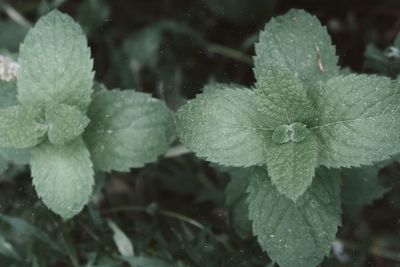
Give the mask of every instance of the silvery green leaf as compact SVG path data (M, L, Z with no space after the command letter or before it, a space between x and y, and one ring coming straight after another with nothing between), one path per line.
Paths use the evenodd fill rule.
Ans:
M315 114L315 111L306 90L303 86L300 80L295 78L293 74L288 68L271 64L271 67L267 68L261 77L257 80L255 92L256 92L258 110L263 113L262 116L263 121L269 126L274 128L284 124L288 125L292 123L300 122L306 125L312 120Z
M87 45L87 41L79 25L74 22L72 18L55 10L42 17L29 32L20 48L19 60L20 68L17 75L18 93L18 98L21 104L38 106L42 107L50 104L63 103L77 106L81 109L85 109L90 102L90 97L92 92L93 74L92 70L93 62L90 57L90 51Z
M272 184L274 184L279 192L295 202L303 194L312 183L315 173L315 168L318 167L318 160L320 149L320 145L317 138L311 134L301 142L289 142L281 144L272 143L267 149L267 165Z
M271 259L283 267L313 267L318 265L329 252L331 244L335 238L338 226L341 222L340 178L335 172L324 169L319 169L311 186L304 195L300 197L296 203L278 192L270 180L266 171L259 169L250 180L248 201L250 218L253 222L253 232L257 237L260 245L268 254Z
M46 108L45 116L46 122L49 128L47 133L49 140L52 144L61 145L69 142L81 135L86 127L89 123L89 120L87 116L81 112L78 108L64 104L58 104L56 105L51 105Z
M388 78L369 75L353 75L341 76L330 79L325 85L320 88L316 102L319 116L311 129L317 136L321 143L320 164L330 167L347 167L365 165L384 160L400 151L400 81L393 82Z
M32 107L14 106L13 106L0 110L0 147L15 148L26 148L34 146L38 144L43 140L43 136L46 134L48 127L42 121L42 113L41 109Z
M248 166L261 164L265 163L265 154L264 147L266 143L271 142L272 134L272 129L265 128L260 114L257 109L255 92L249 90L227 85L215 85L214 88L209 87L201 94L180 108L177 113L177 132L182 143L190 150L194 151L198 156L219 164L231 166Z
M157 100L146 94L136 92L132 90L119 91L118 90L100 92L95 95L88 112L88 116L91 122L85 132L84 139L90 151L95 168L99 170L106 171L116 170L121 171L127 171L133 167L141 167L148 163L156 160L156 158L165 152L174 138L174 126L172 114L163 102Z
M31 170L34 185L37 193L47 207L67 220L79 213L87 203L92 193L92 188L94 184L94 174L89 153L81 139L77 140L64 146L60 145L56 146L46 142L32 149Z
M254 69L256 80L260 80L267 71L275 65L280 65L289 69L294 77L302 81L307 90L314 88L319 81L336 75L339 70L337 65L338 59L335 53L335 48L332 46L330 37L325 27L321 26L319 20L305 11L292 9L283 16L272 18L260 35L259 41L256 45L256 55L254 59L255 65Z

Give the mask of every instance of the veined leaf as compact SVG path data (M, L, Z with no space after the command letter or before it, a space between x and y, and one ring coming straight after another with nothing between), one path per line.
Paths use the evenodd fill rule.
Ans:
M51 105L46 108L46 113L45 115L47 124L49 125L48 135L50 142L57 145L61 145L71 141L81 135L86 127L89 123L88 117L84 114L76 107L63 104L58 104L56 105Z
M26 148L34 146L41 142L48 128L42 121L41 109L30 107L12 106L1 110L0 111L0 147L21 148Z
M93 63L90 57L90 51L87 45L86 39L80 27L69 16L56 11L52 11L38 21L34 28L30 30L28 34L20 48L19 60L20 68L17 75L18 85L18 98L22 105L31 105L43 107L49 104L62 103L78 106L82 109L86 108L90 102L90 97L92 92L93 74L92 69Z
M400 151L400 82L392 82L389 78L363 75L347 75L333 78L327 82L325 86L321 87L319 96L316 102L320 117L311 129L318 137L322 145L320 159L320 164L330 167L349 167L381 161Z
M303 82L307 90L316 85L319 81L330 77L336 74L339 70L337 63L338 60L335 54L335 48L332 46L330 37L325 27L322 27L317 18L302 10L291 10L286 14L272 19L266 26L263 32L261 32L258 44L256 44L256 55L254 59L255 65L254 69L256 80L261 80L265 74L269 70L275 66L270 63L287 67L295 77Z
M8 162L13 162L17 164L28 164L30 156L28 149L1 148L0 149L1 161L3 165L3 169L8 166ZM0 81L0 109L6 108L17 105L18 103L16 95L17 93L16 86L16 82L8 82Z
M284 144L279 144L273 143L268 147L267 160L268 173L269 173L272 182L276 187L279 192L294 201L296 201L307 189L312 183L315 173L315 169L318 165L318 160L320 148L319 142L315 136L311 134L303 142L288 142Z
M241 89L226 85L218 85L213 89L209 88L195 99L190 101L178 110L177 115L177 131L180 139L187 148L195 152L199 157L203 157L210 161L229 166L249 166L265 163L265 156L264 149L265 143L271 142L272 132L273 129L262 128L263 121L257 109L255 93L251 90Z
M257 235L260 246L266 251L271 259L283 267L308 267L317 266L328 253L332 242L335 238L337 228L341 221L340 194L340 178L335 172L324 169L319 169L311 186L305 194L299 198L296 203L279 193L272 184L266 171L259 169L250 180L250 184L248 190L249 196L248 198L250 219L253 221L253 233Z
M258 110L263 113L262 119L269 127L277 127L283 124L289 124L297 122L300 122L306 125L313 119L315 112L310 99L308 98L306 89L302 85L301 81L295 78L288 68L277 65L272 65L268 67L263 74L257 81L255 90L257 98Z
M56 146L48 143L44 143L32 150L31 169L34 185L38 195L46 205L50 209L64 218L68 219L80 212L87 203L92 193L92 188L94 184L94 174L89 153L81 139L79 139L65 146L60 145Z
M85 132L84 137L92 156L95 168L104 171L118 170L119 171L127 171L133 167L140 167L157 159L158 156L165 152L174 138L174 126L172 114L165 104L157 100L146 94L135 92L132 90L120 91L114 90L101 92L95 95L88 112L88 116L92 121Z

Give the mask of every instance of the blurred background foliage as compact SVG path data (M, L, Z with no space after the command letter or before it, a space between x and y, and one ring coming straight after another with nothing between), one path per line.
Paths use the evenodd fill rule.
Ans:
M2 54L17 55L19 45L31 25L42 15L55 7L69 14L79 22L87 34L95 62L96 80L110 88L126 88L146 92L165 101L174 110L188 99L195 96L205 84L216 82L236 83L251 86L254 81L252 70L252 58L259 31L272 16L283 14L291 8L302 8L316 15L328 29L337 48L341 66L349 71L380 74L396 78L400 72L400 37L396 39L400 26L400 0L339 0L335 1L315 0L122 0L0 0L0 50ZM251 226L247 218L246 192L240 190L247 181L246 169L223 169L200 160L189 154L163 158L141 169L134 169L129 173L97 174L95 193L91 202L80 215L69 221L64 221L47 210L38 199L32 187L29 170L22 165L26 160L26 154L10 156L7 151L1 150L0 158L0 266L65 266L108 267L115 266L154 267L275 266L261 250L251 232ZM321 266L400 266L400 164L394 159L374 167L343 171L343 225L333 246L332 253ZM6 86L2 85L0 106L9 105ZM7 159L14 158L11 162L2 159L3 153Z

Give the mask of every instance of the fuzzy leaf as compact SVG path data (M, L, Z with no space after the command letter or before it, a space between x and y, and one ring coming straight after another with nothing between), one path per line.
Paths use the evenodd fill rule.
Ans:
M34 146L42 141L45 134L48 128L41 120L41 110L33 107L11 106L11 107L0 110L0 147L21 148L26 148Z
M272 182L280 193L295 201L302 195L312 183L315 173L315 169L318 165L318 159L320 148L317 138L313 135L309 135L303 142L290 142L283 144L272 143L270 147L268 147L267 162L268 171Z
M88 124L89 120L87 116L81 112L78 108L71 106L63 104L56 105L52 105L46 108L46 121L49 127L48 134L49 139L52 144L61 145L71 141L81 135Z
M332 242L335 238L337 228L341 221L340 194L340 177L334 172L323 169L319 169L311 186L307 192L295 203L279 193L271 183L266 171L259 169L250 180L250 184L248 190L249 196L248 198L250 218L253 222L253 233L257 235L260 246L266 251L271 259L283 267L308 267L317 266L328 253Z
M256 44L256 55L254 59L255 65L254 69L256 80L260 80L275 65L279 65L287 67L296 78L301 80L308 87L313 86L322 79L325 79L334 75L338 72L337 62L338 60L335 54L335 48L332 46L330 37L325 27L322 27L318 19L302 10L290 10L287 14L274 18L266 25L265 30L261 32L258 44Z
M22 105L46 106L50 103L62 103L79 106L81 109L85 109L90 102L90 97L92 92L93 74L92 69L93 63L90 57L90 51L87 45L87 41L79 25L74 22L71 17L56 11L52 11L38 21L34 28L30 30L28 34L20 48L19 62L20 68L17 75L18 85L18 98Z
M300 80L295 79L289 69L275 64L267 69L262 77L260 77L256 84L256 88L257 102L259 111L263 113L263 120L269 127L276 127L285 124L289 124L297 122L301 122L307 125L313 118L315 111L310 100L307 95L307 91L303 87Z
M390 78L362 75L349 75L336 77L328 81L320 90L317 105L319 112L319 119L311 129L318 137L322 145L320 157L320 164L330 167L345 167L358 166L362 164L369 165L374 162L381 161L400 151L400 82L391 82Z
M213 89L209 88L195 99L190 101L178 110L177 115L177 131L181 141L187 148L195 152L199 157L203 157L210 161L225 165L236 166L248 166L266 163L265 162L264 144L271 141L272 135L271 129L266 129L262 127L262 119L257 109L255 93L247 89L241 89L226 85L218 85Z
M165 104L153 98L146 94L135 92L132 90L120 91L115 90L111 91L106 91L96 94L87 114L92 121L85 132L85 140L91 153L95 168L104 171L109 171L113 170L122 171L127 171L133 167L140 167L148 163L156 160L158 156L165 152L174 138L173 119L171 111L167 108Z
M44 143L32 150L31 169L34 185L38 195L46 205L50 209L61 216L65 219L69 219L81 211L88 201L92 193L92 188L94 184L94 174L89 153L81 139L79 139L65 146L56 146L48 143Z

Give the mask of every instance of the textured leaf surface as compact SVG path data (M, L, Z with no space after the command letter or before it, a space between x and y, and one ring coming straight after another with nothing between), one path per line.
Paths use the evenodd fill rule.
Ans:
M44 143L32 150L31 169L34 185L38 195L46 205L50 209L64 218L68 219L80 212L89 200L94 182L94 174L89 153L80 138L78 140L65 146L56 146L48 143Z
M389 189L381 185L378 180L378 176L379 168L372 166L367 167L346 169L341 170L341 174L343 183L342 190L342 195L343 203L347 206L361 206L371 204L374 200L382 197Z
M336 74L338 71L337 62L338 60L335 54L335 49L331 44L331 39L324 26L323 28L317 18L302 10L291 10L285 15L273 18L266 26L264 31L260 35L259 41L256 45L256 57L254 58L255 66L254 70L255 72L256 80L260 80L265 74L272 67L271 63L287 67L295 77L299 79L309 86L314 86L319 81Z
M374 162L383 160L400 151L400 82L391 82L390 78L362 75L349 75L334 78L328 81L326 85L321 88L317 103L320 117L315 126L310 128L320 139L322 146L320 164L331 167L345 167L358 166L362 164L369 165Z
M8 163L11 162L18 164L28 164L30 156L28 149L0 148L1 162L3 163L3 167L7 165L8 167ZM6 82L0 81L0 107L1 109L10 107L18 104L17 98L16 96L17 92L16 87L16 82Z
M218 85L213 89L209 88L202 94L198 95L196 99L190 101L178 110L177 117L177 129L180 139L185 146L196 153L199 157L203 157L210 161L225 165L236 166L249 166L265 163L264 144L271 141L272 132L268 129L261 127L262 123L262 118L257 110L255 94L252 90L240 89L230 86Z
M133 167L140 167L147 163L154 161L160 155L165 152L174 138L174 126L172 114L165 104L153 98L146 94L135 92L131 90L121 92L116 90L103 92L96 94L87 114L92 121L85 132L85 140L91 153L95 168L104 171L118 170L119 171L127 171Z
M267 162L268 171L272 182L280 193L295 201L304 193L311 184L313 180L315 172L315 169L318 165L318 159L320 148L319 142L315 136L311 135L307 137L307 139L299 143L291 142L283 144L278 144L272 143L270 147L268 147Z
M248 189L249 197L248 196L250 218L253 222L253 233L258 236L259 245L267 252L271 259L275 261L282 267L308 267L317 266L328 253L330 249L331 242L335 239L337 228L341 221L340 196L340 178L330 171L323 169L319 169L310 189L295 203L279 193L271 183L266 171L259 169L250 180L250 184Z
M64 144L76 138L81 135L88 124L89 120L87 116L81 112L78 108L71 106L63 104L59 104L57 105L52 105L46 108L46 121L49 127L48 133L48 137L51 143L59 145Z
M266 124L271 127L276 127L283 124L289 124L297 122L301 122L307 125L313 118L315 111L310 100L307 95L307 91L303 87L300 80L295 79L289 69L278 65L275 65L268 68L265 72L263 76L259 78L256 84L256 88L257 102L259 111L263 113L262 117Z
M48 126L41 122L41 110L36 108L17 106L14 106L0 110L0 147L23 148L31 147L39 143L43 140L43 137L47 131Z
M90 51L87 45L86 39L80 27L69 16L56 11L52 11L38 21L34 28L30 30L28 34L20 48L20 52L19 59L20 69L17 75L18 83L18 99L23 104L28 104L38 106L44 106L50 103L65 103L71 105L76 105L83 109L90 103L90 98L92 91L93 74L92 69L93 62L90 58Z

